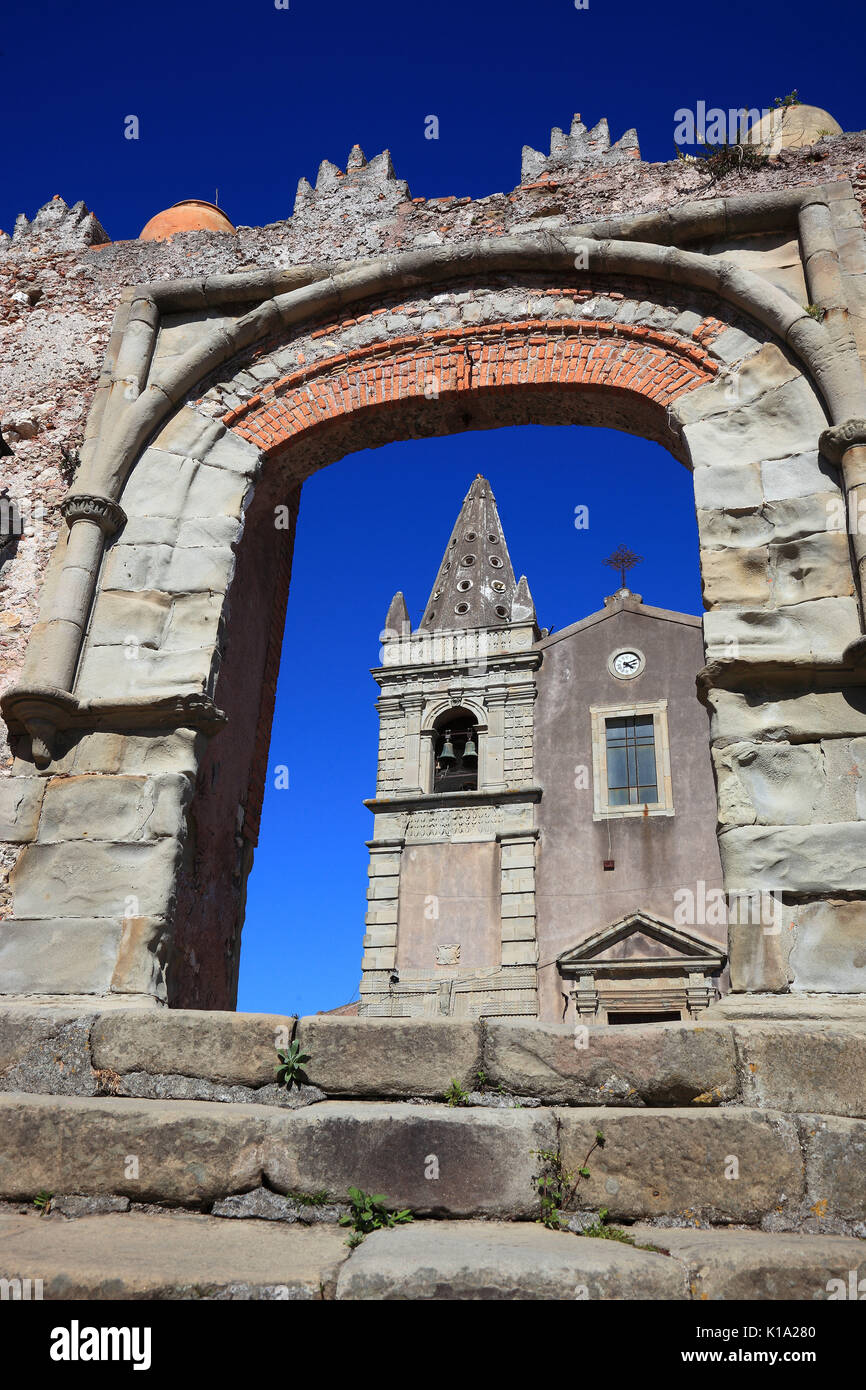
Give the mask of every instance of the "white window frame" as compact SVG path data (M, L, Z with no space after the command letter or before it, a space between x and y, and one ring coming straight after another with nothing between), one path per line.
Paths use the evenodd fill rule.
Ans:
M667 699L648 702L636 702L591 707L594 804L593 821L599 821L611 818L637 818L675 815L672 787L667 709ZM611 805L608 800L607 750L606 727L607 719L646 715L653 716L656 781L660 799L656 802L637 805Z

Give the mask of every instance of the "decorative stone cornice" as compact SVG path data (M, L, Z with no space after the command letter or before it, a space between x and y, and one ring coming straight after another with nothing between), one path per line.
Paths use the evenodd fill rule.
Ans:
M854 417L827 429L819 436L819 450L830 462L839 465L849 448L866 445L866 419Z
M125 512L117 503L107 498L90 494L71 494L65 499L60 508L62 515L70 528L79 518L92 521L99 525L106 537L112 536L124 526L127 520Z
M153 698L131 698L124 702L95 699L80 700L66 692L49 687L16 687L7 691L0 702L4 719L13 734L28 733L32 740L33 759L37 767L44 767L54 760L57 733L63 730L75 730L84 733L102 730L125 732L146 729L173 729L190 728L213 736L228 720L210 697L199 691Z

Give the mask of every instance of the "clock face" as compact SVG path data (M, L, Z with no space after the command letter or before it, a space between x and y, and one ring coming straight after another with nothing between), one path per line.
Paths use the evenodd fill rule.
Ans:
M627 679L638 675L644 669L645 661L642 653L633 649L624 649L613 654L609 663L609 668L613 674L623 679Z

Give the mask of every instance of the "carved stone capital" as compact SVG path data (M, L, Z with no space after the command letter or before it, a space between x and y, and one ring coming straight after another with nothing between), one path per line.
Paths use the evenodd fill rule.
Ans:
M823 431L819 439L819 451L830 461L835 464L840 464L846 451L852 447L866 445L866 419L854 417Z
M107 537L113 535L123 527L127 518L123 510L116 502L100 496L83 494L74 494L68 496L61 505L61 513L70 528L78 519L85 519L96 523Z

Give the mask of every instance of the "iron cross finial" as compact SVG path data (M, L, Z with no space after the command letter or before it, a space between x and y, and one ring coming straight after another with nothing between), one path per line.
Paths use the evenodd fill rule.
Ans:
M626 572L643 561L643 557L630 550L627 546L621 543L610 556L604 559L603 563L615 569L619 569L621 577L621 587L626 588Z

